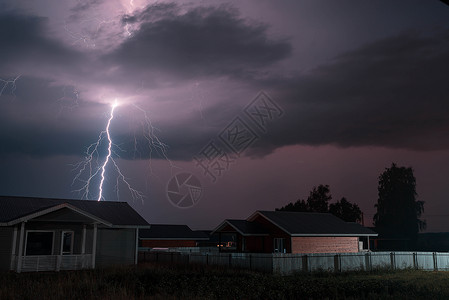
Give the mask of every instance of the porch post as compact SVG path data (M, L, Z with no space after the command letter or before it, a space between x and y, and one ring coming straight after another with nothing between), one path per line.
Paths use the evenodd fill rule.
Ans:
M86 225L83 225L82 237L81 254L83 255L85 254L86 238Z
M92 268L95 268L96 250L97 238L97 223L94 223L93 238L92 255Z
M15 260L14 260L16 253L17 235L17 230L18 232L17 226L14 226L13 236L12 247L11 255L10 270L13 270L14 268L14 264Z
M135 251L135 264L139 263L138 262L138 254L139 238L139 229L137 226L136 230L136 234Z
M19 243L19 248L17 260L17 267L16 271L19 273L21 272L22 258L23 252L23 248L24 232L25 222L22 222L21 225Z

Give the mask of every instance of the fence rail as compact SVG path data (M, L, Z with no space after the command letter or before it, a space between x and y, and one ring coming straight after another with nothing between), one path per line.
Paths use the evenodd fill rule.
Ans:
M300 271L304 272L317 271L333 271L335 272L357 270L370 270L381 268L401 269L412 268L426 270L449 270L449 253L427 252L370 252L348 253L308 254L289 254L273 253L269 254L257 253L221 253L157 252L139 252L139 262L159 262L189 264L195 264L214 265L248 269L281 274L289 274Z
M47 271L72 270L77 270L81 269L92 268L92 254L84 254L82 255L55 255L33 256L22 256L20 270L22 272ZM11 265L12 270L16 265L18 257L16 256L12 256Z

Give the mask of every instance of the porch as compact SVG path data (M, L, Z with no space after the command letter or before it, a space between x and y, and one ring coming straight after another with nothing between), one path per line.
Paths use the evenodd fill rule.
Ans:
M24 256L20 257L12 254L11 261L11 266L17 266L21 272L55 271L66 270L76 270L93 268L92 254L82 254L78 255L46 255Z

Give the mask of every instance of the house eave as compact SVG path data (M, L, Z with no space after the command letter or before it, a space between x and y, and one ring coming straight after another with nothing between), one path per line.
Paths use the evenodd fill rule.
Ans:
M258 234L244 233L235 226L230 222L228 220L224 220L223 222L214 229L211 233L211 235L217 232L218 231L226 224L230 226L238 233L243 236L269 236L269 234ZM224 232L228 232L232 233L234 231L221 231Z
M100 224L110 227L113 225L106 221L91 214L66 203L62 203L33 213L27 215L4 223L0 223L1 226L11 226L32 220L33 219L47 214L64 208L67 208L88 218L94 221L93 223Z
M293 234L290 236L295 237L361 237L378 236L378 234Z
M109 227L118 229L120 228L123 229L150 229L151 225L112 225Z
M138 238L143 241L146 240L174 240L179 241L184 240L195 241L204 240L206 241L210 239L208 238L185 238L180 237L176 238Z

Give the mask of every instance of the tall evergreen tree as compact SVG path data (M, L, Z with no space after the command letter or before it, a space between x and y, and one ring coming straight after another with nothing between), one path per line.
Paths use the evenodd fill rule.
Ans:
M374 217L374 224L380 236L391 238L404 238L414 241L419 231L425 229L427 223L419 218L424 211L424 202L416 199L417 195L416 190L416 180L414 176L412 168L400 167L393 163L390 168L388 168L379 176L378 193L378 203L375 205L377 212Z

